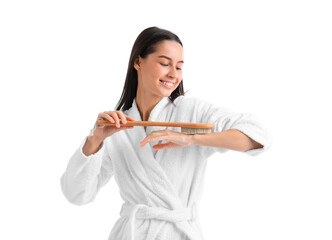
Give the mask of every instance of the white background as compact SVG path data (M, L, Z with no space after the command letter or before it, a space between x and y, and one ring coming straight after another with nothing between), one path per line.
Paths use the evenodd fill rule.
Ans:
M268 151L256 157L233 151L213 155L208 163L204 193L199 210L201 224L206 239L240 240L245 239L265 240L270 239L332 239L332 216L331 111L328 103L331 102L332 54L332 10L327 1L207 1L122 1L11 1L0 2L0 36L1 121L0 214L1 226L0 239L52 239L73 240L107 239L113 225L118 218L122 202L114 178L100 191L94 202L84 206L78 206L68 203L60 190L60 178L71 156L91 129L99 112L113 109L121 96L131 49L137 35L147 27L156 26L170 30L179 36L184 45L183 82L188 96L196 96L240 112L250 112L259 118L273 135L273 145Z

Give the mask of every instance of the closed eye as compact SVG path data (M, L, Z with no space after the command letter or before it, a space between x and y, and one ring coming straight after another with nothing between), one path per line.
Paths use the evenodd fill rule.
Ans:
M168 66L168 64L165 64L159 63L163 66ZM177 68L179 70L183 70L181 68Z

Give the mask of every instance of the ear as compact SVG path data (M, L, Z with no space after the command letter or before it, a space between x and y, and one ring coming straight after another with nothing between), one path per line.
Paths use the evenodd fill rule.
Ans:
M137 71L141 66L141 57L139 56L135 59L134 63L134 67Z

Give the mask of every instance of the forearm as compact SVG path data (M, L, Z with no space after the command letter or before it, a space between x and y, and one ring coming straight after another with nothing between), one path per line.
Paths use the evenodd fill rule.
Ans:
M199 145L213 147L223 148L238 151L245 151L258 148L262 148L263 146L252 139L243 133L235 129L229 129L229 130L222 132L218 132L207 134L200 134L190 135L192 136L191 141L192 141L192 145Z
M82 150L85 155L88 156L97 152L100 146L103 141L102 139L98 139L93 136L89 136Z

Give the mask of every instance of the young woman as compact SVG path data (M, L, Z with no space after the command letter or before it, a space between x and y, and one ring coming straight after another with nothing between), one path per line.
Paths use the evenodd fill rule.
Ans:
M165 239L178 240L182 239L199 240L203 238L197 214L197 206L201 196L207 159L216 152L223 153L229 150L241 151L251 156L255 156L267 150L271 144L271 138L264 126L252 115L247 113L236 113L226 108L222 108L198 98L184 96L182 69L184 63L182 43L176 35L169 31L155 27L151 27L144 30L136 39L131 54L123 92L115 110L99 113L97 119L103 119L117 124L117 126L95 126L70 159L66 170L61 179L62 190L69 202L79 205L86 204L94 200L99 190L114 176L124 202L118 219L109 236L109 240L130 239ZM142 121L210 123L216 125L212 133L191 135L178 132L178 128L152 127L125 127L120 124L133 120Z

